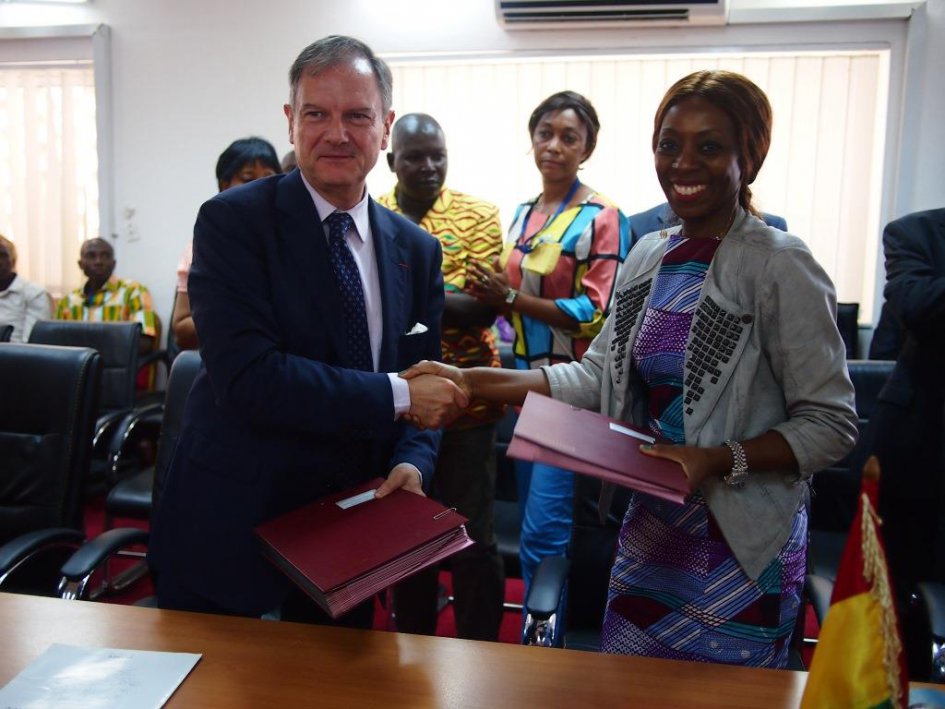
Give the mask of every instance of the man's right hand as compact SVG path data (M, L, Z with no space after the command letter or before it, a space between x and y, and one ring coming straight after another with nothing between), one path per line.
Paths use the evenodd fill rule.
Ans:
M400 377L408 380L421 375L426 374L433 375L451 380L464 391L467 396L471 398L471 390L462 370L454 366L448 365L441 362L428 360L422 360L400 373Z
M452 379L430 372L414 371L418 368L427 365L448 366L433 362L425 362L413 367L402 375L408 382L411 405L406 417L415 425L422 428L440 428L456 419L469 403L469 395Z

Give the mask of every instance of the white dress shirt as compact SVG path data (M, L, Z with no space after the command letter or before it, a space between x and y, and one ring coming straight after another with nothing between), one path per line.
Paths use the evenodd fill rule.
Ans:
M347 210L339 210L313 188L301 174L303 183L311 196L321 219L326 242L330 233L326 218L336 211L349 213L356 229L347 231L346 238L361 277L365 308L374 370L377 371L383 331L383 317L381 305L380 285L373 239L368 210L368 194L366 188L362 198L355 206ZM393 395L395 419L409 411L410 407L409 387L407 381L399 377L397 373L388 373Z
M11 342L26 342L34 324L38 320L52 318L52 301L46 290L40 286L24 280L17 274L6 290L0 291L0 324L10 324L14 326Z

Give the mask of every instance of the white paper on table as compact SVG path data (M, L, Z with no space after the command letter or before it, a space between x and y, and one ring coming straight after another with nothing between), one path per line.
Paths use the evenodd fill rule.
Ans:
M200 654L85 647L53 644L0 690L0 706L15 709L79 709L139 709L147 707L161 708L200 659Z

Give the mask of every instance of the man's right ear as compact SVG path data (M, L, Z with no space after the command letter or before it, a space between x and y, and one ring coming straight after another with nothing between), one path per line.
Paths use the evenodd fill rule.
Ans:
M283 108L288 124L288 137L290 144L294 144L293 138L294 118L294 114L292 106L290 104L286 103Z
M394 163L394 153L389 151L386 155L388 165L391 172L395 172Z

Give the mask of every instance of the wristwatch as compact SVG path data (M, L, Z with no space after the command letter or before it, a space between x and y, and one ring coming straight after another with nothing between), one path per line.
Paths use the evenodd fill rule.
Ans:
M518 291L513 288L509 288L505 298L505 302L510 308L513 304L518 296Z
M747 457L744 448L739 442L732 440L726 440L724 443L731 451L733 458L733 464L731 469L723 478L724 482L730 486L741 487L748 476L748 470Z

